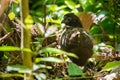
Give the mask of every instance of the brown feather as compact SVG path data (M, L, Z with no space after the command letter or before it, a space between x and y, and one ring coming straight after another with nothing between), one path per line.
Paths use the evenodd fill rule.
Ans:
M73 61L73 62L80 66L84 66L87 62L88 59L92 56L93 52L92 50L93 46L93 42L92 42L93 40L90 34L83 28L81 23L79 19L75 17L77 17L77 16L73 14L70 13L65 15L63 20L62 22L66 24L66 29L63 33L61 37L61 39L60 44L62 49L68 52L71 52L76 54L79 58L80 59L76 59L72 57L69 58ZM70 19L67 19L68 18ZM73 25L74 24L76 25Z

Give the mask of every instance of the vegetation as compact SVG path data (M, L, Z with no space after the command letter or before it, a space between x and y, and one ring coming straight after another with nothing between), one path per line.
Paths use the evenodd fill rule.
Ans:
M119 37L120 31L120 1L118 0L0 0L0 56L0 79L3 80L22 80L20 79L27 80L48 80L46 79L55 80L65 80L63 79L72 80L78 80L82 79L86 80L93 79L97 80L100 79L109 79L109 78L119 80L120 77L118 73L119 73L120 69L120 35ZM61 34L62 34L63 28L61 25L61 21L64 15L70 12L72 12L79 16L81 20L83 25L88 25L83 27L93 36L94 42L94 47L93 49L94 53L93 57L89 59L88 63L83 70L73 63L67 63L69 58L67 57L69 56L77 58L79 56L77 56L73 53L66 52L61 50L60 47L59 42ZM111 77L112 74L115 74L115 77Z

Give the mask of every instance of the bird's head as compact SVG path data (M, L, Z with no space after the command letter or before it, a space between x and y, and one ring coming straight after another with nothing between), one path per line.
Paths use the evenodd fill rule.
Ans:
M69 14L65 14L61 23L63 23L68 26L73 27L81 27L82 29L82 25L80 20L79 17L78 17L73 13L67 13Z

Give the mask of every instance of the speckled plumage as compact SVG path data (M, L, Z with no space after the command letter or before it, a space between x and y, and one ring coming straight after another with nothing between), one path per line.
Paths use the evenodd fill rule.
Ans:
M75 53L79 58L80 59L74 59L76 58L70 57L70 58L73 62L80 66L84 66L89 58L92 56L93 52L92 50L93 46L92 38L87 31L83 28L81 23L78 17L72 13L69 13L65 15L63 19L62 23L65 23L67 28L66 29L63 33L61 37L61 39L60 44L62 49L69 52Z

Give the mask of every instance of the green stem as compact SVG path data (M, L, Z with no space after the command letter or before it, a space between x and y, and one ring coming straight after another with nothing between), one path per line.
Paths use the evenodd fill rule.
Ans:
M25 26L25 27L21 25L22 26L21 29L21 48L29 48L30 49L31 38L30 29L31 28L29 28ZM26 17L29 15L29 0L21 0L21 5L20 3L21 11L21 19L24 25ZM28 52L22 51L23 65L27 66L28 68L32 70L33 68L32 58L32 54ZM31 74L27 74L26 77L26 79L24 80L33 80L33 76Z

